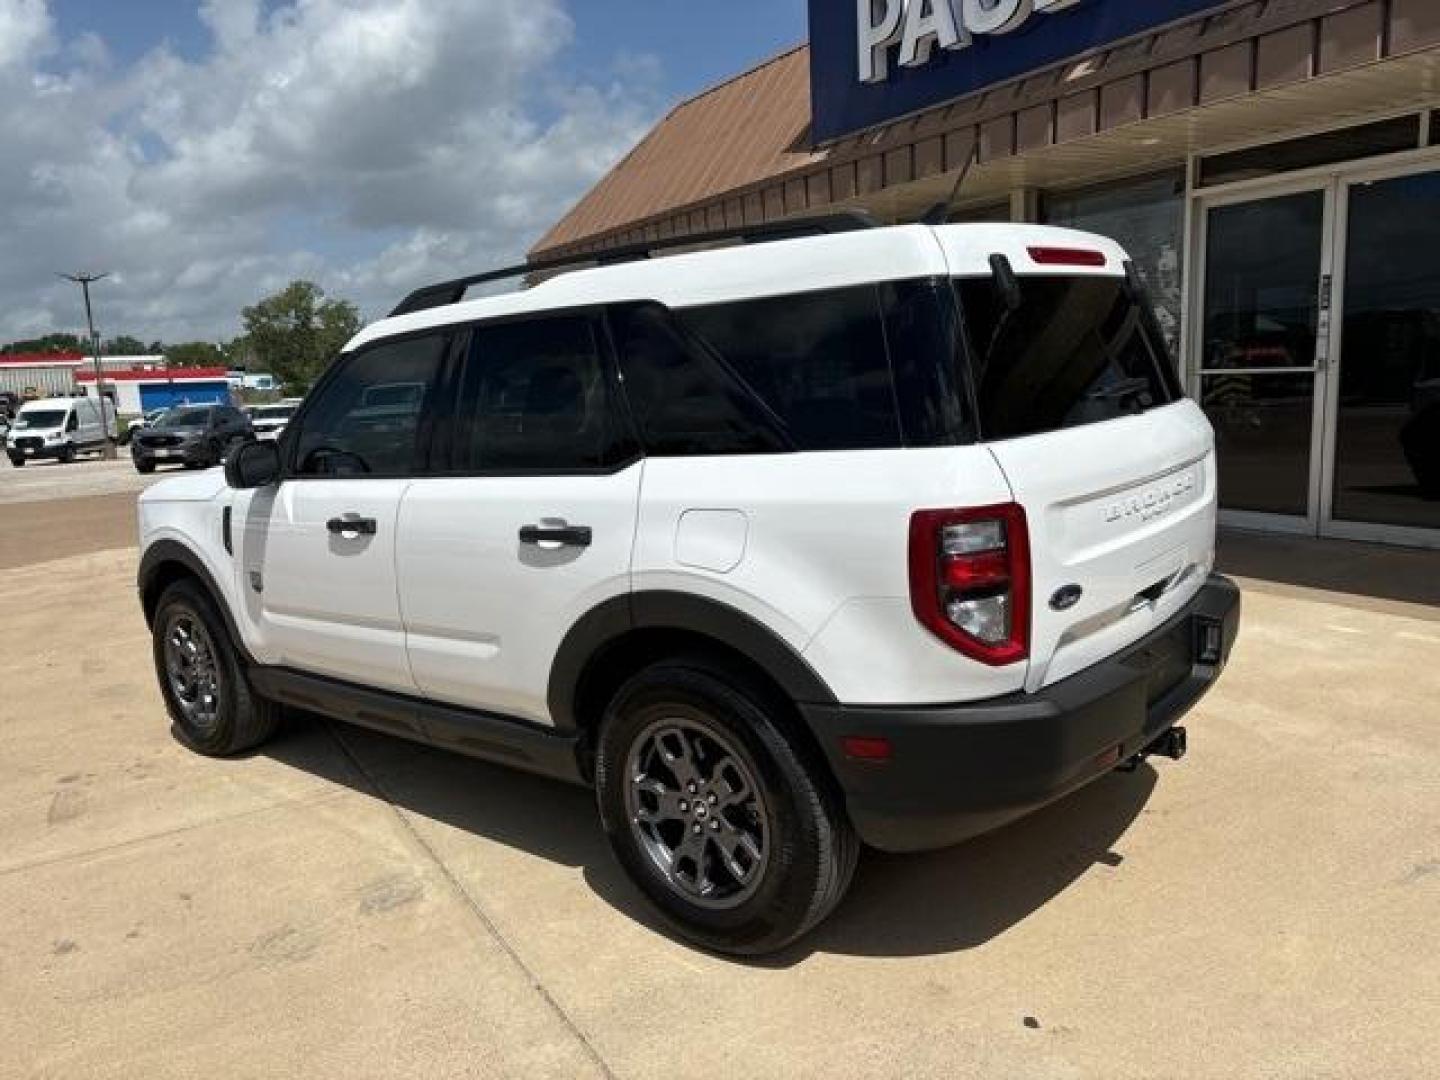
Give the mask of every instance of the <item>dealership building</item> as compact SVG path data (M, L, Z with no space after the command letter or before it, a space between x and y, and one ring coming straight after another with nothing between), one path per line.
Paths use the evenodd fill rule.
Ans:
M539 242L530 257L541 260L848 209L862 209L884 222L912 222L955 193L951 221L1040 221L1109 234L1127 247L1149 285L1187 385L1217 428L1223 518L1234 526L1440 548L1440 0L810 0L810 41L677 106Z

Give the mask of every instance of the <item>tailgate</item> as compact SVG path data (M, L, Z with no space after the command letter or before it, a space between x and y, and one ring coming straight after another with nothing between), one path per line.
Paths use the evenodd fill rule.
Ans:
M1216 515L1213 433L1199 407L1184 399L1144 414L988 445L1028 518L1032 564L1032 614L1030 664L1025 687L1032 692L1092 665L1156 629L1201 588L1213 563Z

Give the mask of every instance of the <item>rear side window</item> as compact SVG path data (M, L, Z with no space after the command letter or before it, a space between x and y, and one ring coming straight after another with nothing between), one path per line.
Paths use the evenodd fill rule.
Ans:
M627 400L648 454L661 457L776 453L794 448L779 417L769 410L721 357L689 334L661 306L645 305L613 310L610 323L621 360Z
M796 449L814 451L899 447L902 443L899 414L877 289L866 287L786 296L677 311L680 321L733 370L783 424Z
M615 466L629 454L618 434L594 319L588 316L568 316L476 327L465 366L451 469L460 473L509 472L583 472Z
M342 360L342 367L317 390L306 415L296 443L295 471L298 476L352 477L397 477L413 475L419 468L419 447L422 409L435 393L449 339L442 333L380 344Z
M1153 327L1153 321L1120 279L1098 277L1020 277L1020 306L1011 310L990 278L966 279L957 283L968 334L981 437L991 440L1023 436L1100 422L1143 412L1174 400L1164 371L1170 360Z

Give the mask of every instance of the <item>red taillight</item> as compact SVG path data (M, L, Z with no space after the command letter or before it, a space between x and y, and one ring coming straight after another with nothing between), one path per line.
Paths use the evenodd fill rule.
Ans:
M940 639L967 656L992 666L1004 666L1028 658L1030 618L1030 563L1027 522L1023 508L1014 503L974 509L918 511L911 516L909 566L912 607L918 620Z
M1085 267L1106 267L1107 259L1103 252L1087 249L1046 246L1028 247L1028 252L1032 261L1040 265L1080 266Z

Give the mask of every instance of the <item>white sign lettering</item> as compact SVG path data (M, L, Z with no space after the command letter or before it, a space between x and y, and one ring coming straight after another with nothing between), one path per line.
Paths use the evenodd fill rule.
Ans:
M889 77L890 50L899 44L898 63L905 67L920 67L930 61L934 47L954 51L970 47L974 35L1003 35L1021 28L1033 15L1053 13L1073 6L1081 0L857 0L859 79L865 83L882 82Z

